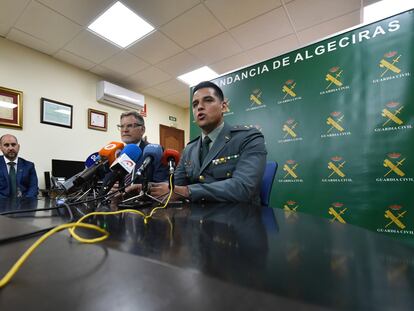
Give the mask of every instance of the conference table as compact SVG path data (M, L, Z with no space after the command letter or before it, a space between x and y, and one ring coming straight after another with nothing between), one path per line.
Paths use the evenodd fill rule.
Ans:
M299 212L290 212L274 208L227 203L192 204L188 203L157 210L146 225L141 216L134 214L93 217L92 222L107 230L111 234L107 240L96 244L83 244L72 238L66 230L54 235L37 248L7 286L0 289L0 310L249 310L414 310L414 246L355 226L332 221ZM28 235L34 231L59 225L90 211L85 204L51 211L41 211L0 216L0 278L4 275L23 253L39 237ZM40 209L56 205L51 199L13 201L0 200L0 213L29 209ZM98 235L85 229L77 229L80 235L90 237Z

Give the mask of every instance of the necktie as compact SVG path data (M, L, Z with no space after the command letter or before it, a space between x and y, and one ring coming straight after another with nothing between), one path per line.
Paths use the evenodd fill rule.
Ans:
M205 136L202 142L201 150L200 155L200 164L202 165L203 162L207 155L209 151L209 145L211 141L211 139L207 136Z
M131 184L132 178L132 173L130 173L126 175L124 179L124 182L125 186L129 186Z
M16 175L15 164L17 164L13 162L9 162L8 165L10 166L9 173L10 191L10 197L15 198L17 194L17 190Z

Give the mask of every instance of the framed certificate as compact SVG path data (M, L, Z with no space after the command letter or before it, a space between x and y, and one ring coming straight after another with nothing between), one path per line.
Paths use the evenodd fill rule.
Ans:
M107 113L105 112L92 109L88 109L88 128L97 130L106 131L107 131Z
M0 87L0 126L11 127L22 129L23 122L22 118L23 114L23 92L16 90Z
M73 112L73 106L56 101L44 98L41 98L41 123L63 127L72 128Z

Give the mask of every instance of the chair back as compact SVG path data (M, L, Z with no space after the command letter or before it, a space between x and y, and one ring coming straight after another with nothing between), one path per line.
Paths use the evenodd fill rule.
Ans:
M274 179L277 170L278 164L274 161L270 161L266 163L266 166L262 181L261 188L260 196L261 198L261 204L265 206L268 206L269 204L272 187Z

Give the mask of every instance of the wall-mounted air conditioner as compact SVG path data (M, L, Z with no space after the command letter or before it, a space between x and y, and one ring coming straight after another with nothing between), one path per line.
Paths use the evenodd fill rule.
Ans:
M107 104L118 107L139 110L144 107L144 95L137 93L116 85L106 81L100 81L97 85L97 101L101 103Z

